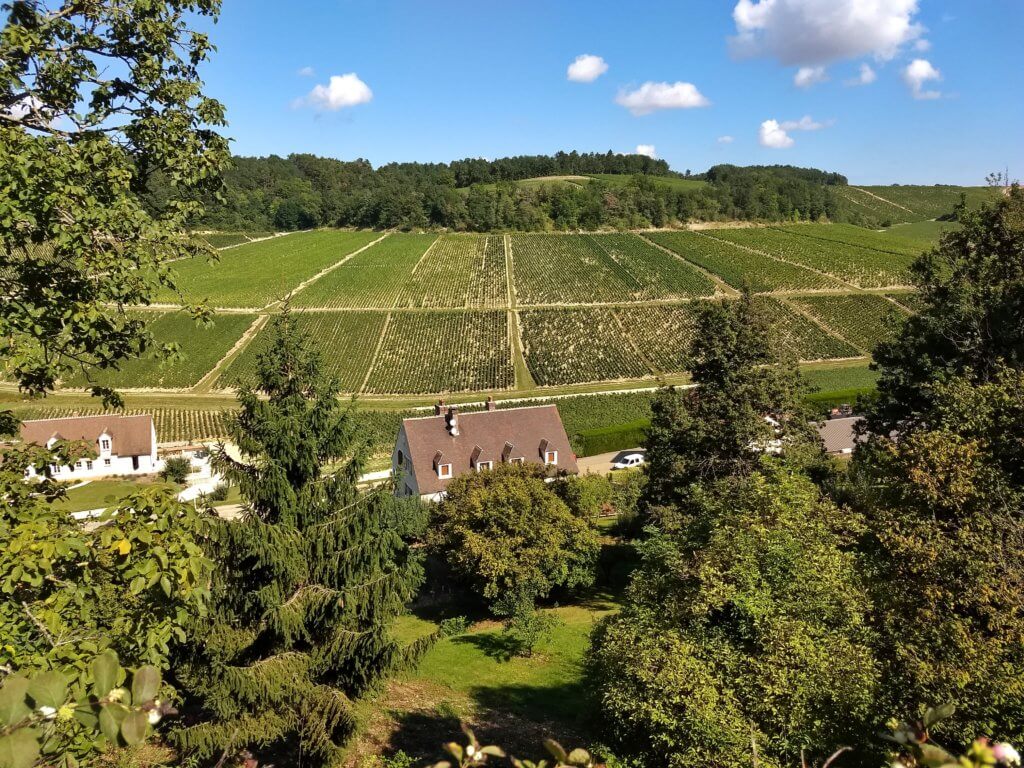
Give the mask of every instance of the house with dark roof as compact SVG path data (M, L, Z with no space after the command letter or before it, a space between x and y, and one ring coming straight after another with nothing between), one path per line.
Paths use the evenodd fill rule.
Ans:
M826 453L839 456L848 456L852 454L857 444L866 438L858 435L856 430L863 418L858 416L841 416L837 418L830 418L820 424L818 428Z
M77 480L119 475L144 475L159 471L157 452L157 438L152 416L147 414L130 416L111 414L107 415L31 420L23 422L19 435L24 442L50 448L58 441L84 442L93 450L95 457L79 459L74 465L51 465L52 477L62 480ZM29 477L35 473L30 469Z
M484 411L461 413L457 406L436 405L432 416L403 419L393 454L392 469L396 484L396 494L400 496L419 496L433 501L442 498L451 479L467 472L487 471L501 464L529 463L545 467L551 476L578 473L576 460L556 406L552 404L498 410L492 398Z

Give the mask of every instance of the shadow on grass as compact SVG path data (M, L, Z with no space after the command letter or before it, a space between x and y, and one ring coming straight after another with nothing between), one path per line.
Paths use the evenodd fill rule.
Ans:
M480 742L500 746L510 754L520 758L537 759L547 757L543 745L544 738L553 738L568 747L583 745L596 736L591 729L591 719L582 685L537 686L517 685L472 688L471 695L476 706L476 714L465 721ZM384 754L392 757L400 751L412 757L418 763L435 761L447 757L442 748L444 743L454 741L463 744L466 740L457 717L443 705L434 710L419 710L396 714L396 726L389 737Z
M496 632L482 632L462 635L452 638L452 643L470 645L477 648L487 656L496 660L504 662L510 661L519 649L518 643L504 633Z

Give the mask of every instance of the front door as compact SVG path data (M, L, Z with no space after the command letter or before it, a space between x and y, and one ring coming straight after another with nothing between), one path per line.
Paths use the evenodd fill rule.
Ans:
M133 470L138 470L139 468L139 457L137 456L133 456L132 458L132 462Z

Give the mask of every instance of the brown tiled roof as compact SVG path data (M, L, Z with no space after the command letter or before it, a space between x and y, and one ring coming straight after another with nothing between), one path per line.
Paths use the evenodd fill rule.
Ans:
M421 495L443 491L447 481L437 477L435 463L438 452L443 456L439 463L452 463L452 477L475 469L474 461L501 463L504 451L509 459L523 457L527 462L543 464L541 443L547 441L547 449L558 451L557 469L572 473L579 471L556 405L546 405L457 414L459 436L452 436L447 429L445 415L405 419L403 425L411 454L410 461ZM506 442L513 446L510 452L506 448Z
M855 433L855 427L861 421L863 417L848 417L827 420L818 428L827 453L837 454L852 450L859 441Z
M73 441L84 441L97 448L100 435L107 432L111 437L111 453L120 456L146 455L152 452L153 417L147 414L130 416L105 415L34 420L25 421L21 428L21 437L25 442L45 445L52 438Z

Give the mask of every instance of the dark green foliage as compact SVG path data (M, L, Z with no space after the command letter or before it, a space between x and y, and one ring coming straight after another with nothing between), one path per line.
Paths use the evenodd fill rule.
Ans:
M544 481L543 470L533 465L503 465L489 471L463 474L449 482L446 497L438 506L428 531L427 541L432 550L447 561L452 570L490 604L496 615L510 616L527 603L531 609L535 601L547 597L554 588L572 589L592 584L599 547L597 537L588 521L575 515Z
M400 536L387 522L401 516L386 488L363 495L354 485L363 467L364 449L350 407L339 401L337 383L322 373L319 360L286 312L274 319L274 339L257 363L258 389L244 388L239 394L241 409L228 431L242 458L220 451L214 455L215 467L239 488L246 504L243 520L223 523L218 528L220 566L214 583L215 619L196 629L195 656L186 660L181 674L195 700L202 704L206 722L178 731L177 738L186 749L205 757L234 750L268 747L301 749L303 764L326 764L336 759L353 726L352 703L404 659L390 632L391 624L414 594L421 579L421 568Z
M226 483L218 483L207 496L207 499L212 502L221 502L227 500L230 490L230 486Z
M932 385L963 375L976 382L988 382L1003 363L1019 370L1024 366L1024 191L1014 186L1009 195L976 211L959 211L961 227L943 234L939 247L920 256L911 267L918 290L917 314L907 319L896 339L879 345L874 352L875 365L881 372L878 382L878 397L868 415L871 428L880 435L929 422L934 395Z
M668 388L660 391L652 406L653 415L647 442L648 504L654 507L675 503L684 497L692 483L748 472L758 465L760 454L782 450L809 439L810 431L805 407L800 400L804 388L794 362L781 357L780 345L774 344L773 328L748 292L737 302L704 302L698 312L694 336L685 361L695 387L684 391Z
M194 192L215 189L220 168L227 158L227 142L210 128L224 124L222 105L202 95L198 69L212 50L207 35L189 28L189 19L217 16L220 0L167 0L131 3L59 1L3 3L7 18L0 35L0 246L0 326L9 376L28 392L43 393L72 372L116 367L120 360L140 354L154 345L142 319L126 311L131 305L149 303L160 286L174 286L168 259L207 254L210 250L183 233L185 221L202 213ZM168 181L160 205L145 206L138 195L154 173ZM97 388L109 400L117 400L113 392Z
M822 496L814 484L778 459L762 458L752 474L705 483L674 521L639 545L642 561L630 585L623 610L596 629L588 666L607 728L620 747L642 757L645 766L798 765L804 747L809 765L868 732L876 675L864 614L869 604L856 576L853 556L843 550L854 522Z
M888 678L886 711L913 718L921 701L947 701L957 704L958 712L944 724L943 738L965 745L978 733L1020 741L1024 736L1024 595L1024 566L1021 559L1024 543L1024 373L1006 368L992 372L989 383L976 383L965 377L932 387L928 425L903 434L898 441L877 437L858 451L850 470L851 488L871 528L866 543L878 632L878 654Z
M187 476L192 472L192 466L191 462L187 457L171 457L165 460L163 468L160 473L160 477L165 480L179 484L184 484Z

